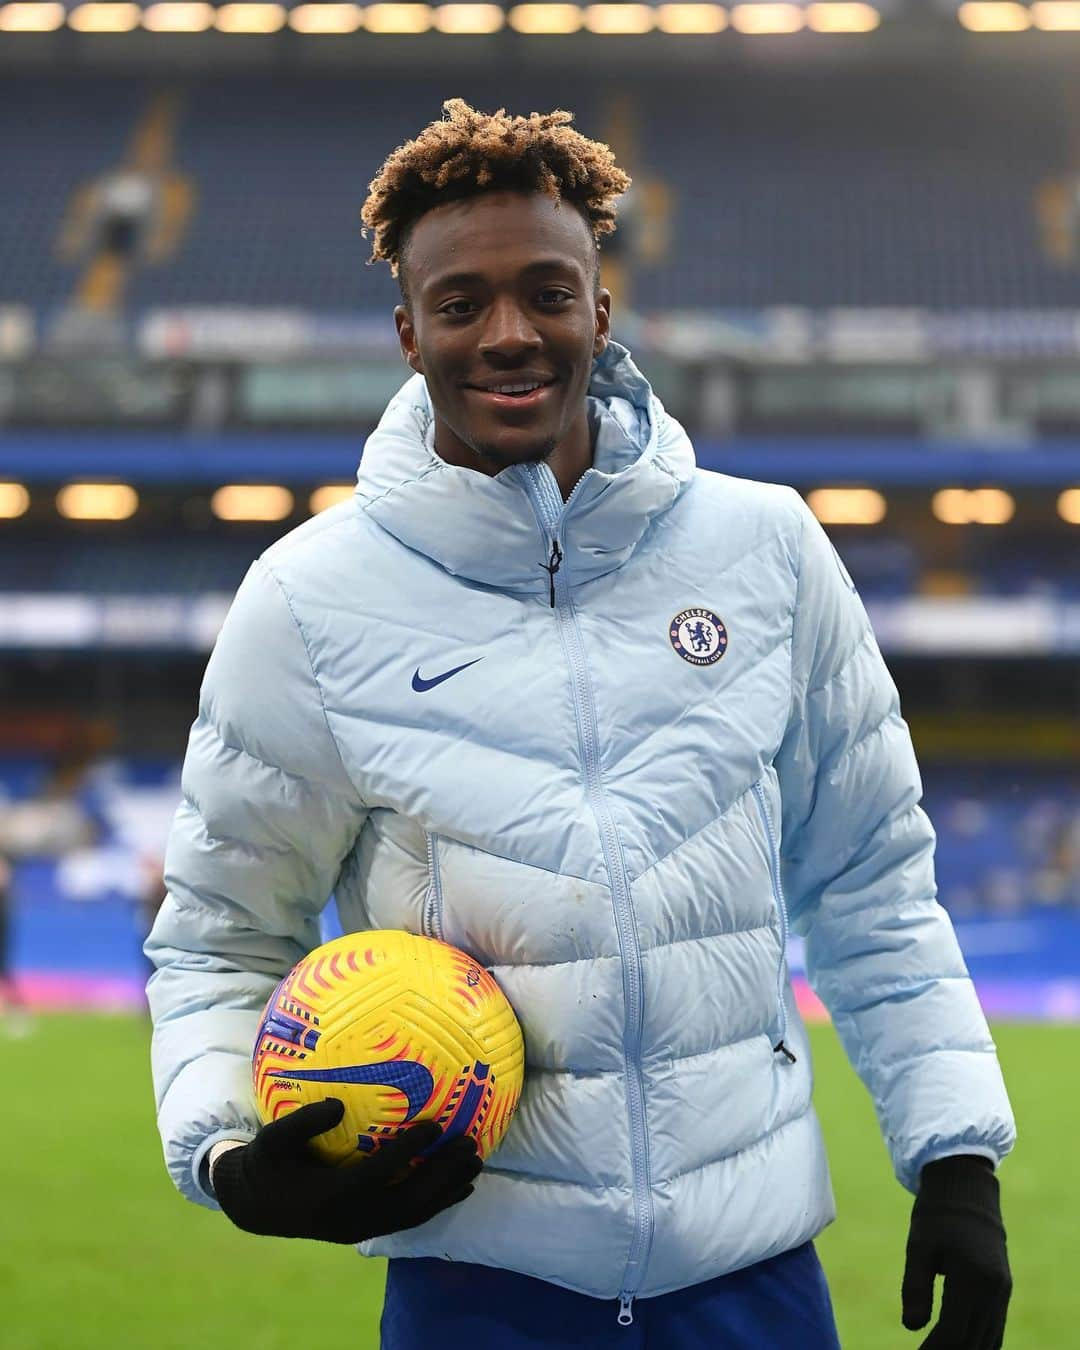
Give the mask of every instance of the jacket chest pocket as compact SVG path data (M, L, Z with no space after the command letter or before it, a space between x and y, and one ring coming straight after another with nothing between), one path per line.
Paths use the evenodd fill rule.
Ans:
M422 918L422 935L445 942L443 926L443 902L439 852L439 835L427 831L425 835L426 842L428 881L424 899Z

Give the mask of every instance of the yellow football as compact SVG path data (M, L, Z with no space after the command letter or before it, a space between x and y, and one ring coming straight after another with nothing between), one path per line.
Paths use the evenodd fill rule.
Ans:
M523 1037L512 1007L489 972L461 950L440 941L396 930L355 932L321 945L296 965L274 991L262 1015L253 1053L254 1086L261 1117L267 1123L303 1105L335 1096L346 1108L341 1124L312 1142L324 1159L339 1165L362 1159L414 1121L435 1120L442 1126L444 1140L463 1133L475 1137L480 1157L489 1157L509 1127L522 1090L524 1063Z

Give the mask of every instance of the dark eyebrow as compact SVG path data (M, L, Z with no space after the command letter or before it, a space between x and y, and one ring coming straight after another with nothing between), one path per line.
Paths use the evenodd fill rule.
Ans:
M488 279L481 273L461 271L437 276L424 284L423 289L429 291L460 285L484 284ZM573 261L566 258L548 258L531 262L521 269L520 275L524 277L535 273L561 271L576 273L577 269Z

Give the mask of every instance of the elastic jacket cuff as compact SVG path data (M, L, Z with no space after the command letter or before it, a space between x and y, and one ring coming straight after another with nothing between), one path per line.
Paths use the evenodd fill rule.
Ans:
M936 1207L975 1213L1000 1225L999 1184L991 1161L980 1155L954 1155L926 1164L920 1175L919 1198Z

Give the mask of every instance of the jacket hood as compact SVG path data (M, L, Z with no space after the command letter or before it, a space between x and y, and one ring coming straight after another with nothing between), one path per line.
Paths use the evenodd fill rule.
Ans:
M512 465L493 477L444 462L434 450L434 412L424 377L412 375L389 403L376 429L367 440L357 478L357 499L364 513L410 548L425 554L452 574L506 590L535 593L549 586L544 566L550 551L550 535L540 524L532 503L538 481L547 477L547 494L559 491L548 465ZM669 508L690 481L696 464L691 443L681 425L668 415L624 347L612 340L594 363L586 400L594 447L593 462L562 509L556 528L570 585L594 578L623 564L656 516Z

